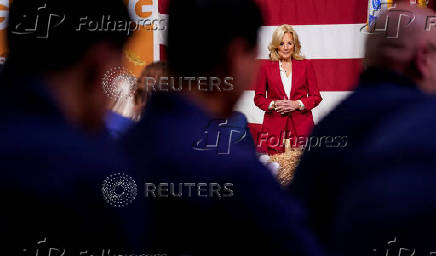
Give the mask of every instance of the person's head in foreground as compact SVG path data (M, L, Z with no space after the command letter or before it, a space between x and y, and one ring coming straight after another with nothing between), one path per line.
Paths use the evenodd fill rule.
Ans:
M162 184L169 189L149 186L149 210L154 217L148 230L152 235L153 248L176 255L251 255L255 254L276 255L318 255L319 249L310 232L302 221L299 207L282 189L271 173L257 158L254 145L245 141L245 127L235 127L245 123L245 117L229 118L240 95L251 86L257 70L257 39L262 20L260 9L253 0L172 0L169 5L168 58L169 77L177 84L172 89L171 80L159 82L169 82L150 97L141 120L124 138L125 144L139 171L145 173L147 181ZM225 183L236 189L233 195L222 194ZM209 192L196 190L206 184ZM163 89L180 92L158 92ZM175 231L174 235L168 235L169 230ZM181 79L183 83L182 89L178 85ZM188 185L193 184L191 191Z
M106 30L94 30L96 22L100 22L103 16L110 16L112 20L128 23L130 19L128 11L122 0L69 1L65 0L13 0L10 9L7 37L9 54L0 83L6 97L0 102L2 142L0 146L0 161L2 165L0 194L8 194L4 201L7 206L0 213L0 218L8 221L2 227L0 234L2 242L2 255L23 255L52 254L79 255L81 250L94 255L100 254L110 246L112 250L125 245L123 240L129 240L123 221L113 216L114 212L104 200L102 193L102 181L111 174L125 166L121 156L107 141L105 136L95 136L102 126L107 103L102 88L102 80L106 71L120 65L123 44L127 39L126 31L110 27Z
M230 115L240 95L251 86L254 80L258 66L256 59L257 53L257 42L258 30L263 22L259 8L249 1L215 1L186 0L188 1L171 1L169 12L168 53L168 65L170 76L186 78L190 77L194 78L191 88L185 78L182 92L199 103L212 115L221 117Z
M9 16L9 28L7 34L9 54L5 68L5 72L10 80L24 79L26 77L43 81L45 89L49 91L56 104L69 121L84 129L94 131L100 129L103 125L102 119L107 105L107 99L102 90L102 80L106 71L121 64L122 49L124 42L128 39L127 31L116 27L115 21L106 25L108 29L94 29L95 23L100 22L103 15L110 15L111 19L129 24L129 14L122 1L104 1L100 0L92 1L59 1L55 0L35 1L27 1L17 0L12 3Z
M420 89L426 92L432 93L436 92L436 37L435 12L430 9L414 6L405 3L401 3L382 13L375 23L370 29L366 44L366 66L392 70L407 77L416 83Z
M420 101L411 104L405 101L399 103L406 107L390 115L389 110L383 111L385 118L379 128L372 131L371 136L367 136L366 141L370 143L365 150L359 151L360 166L350 166L349 171L365 173L354 180L341 198L341 204L337 210L336 221L332 235L334 241L333 246L344 255L431 255L436 249L434 231L435 227L434 216L436 209L434 197L435 177L433 165L434 143L416 138L418 133L421 138L430 131L427 126L433 123L434 104L427 104L436 100L423 94L416 95L411 89L409 95ZM394 71L401 75L401 80L397 80L392 84L402 84L409 78L423 93L436 93L436 30L434 23L436 13L429 9L403 4L399 4L381 14L367 39L366 57L368 67ZM408 138L411 133L415 134Z
M314 231L326 249L335 251L334 255L400 255L397 248L410 248L404 241L412 236L421 238L419 232L408 232L413 225L418 229L424 229L413 224L417 219L414 210L435 216L430 207L433 203L431 189L426 196L416 180L410 179L410 187L402 185L408 181L404 177L410 174L416 178L431 177L424 174L422 166L428 159L424 156L435 154L427 146L427 140L417 140L416 136L425 132L426 128L420 127L420 114L409 111L421 106L420 113L432 115L434 110L421 105L433 97L422 92L432 92L435 87L436 52L434 50L436 31L433 25L430 32L426 30L426 23L435 16L432 10L409 5L408 0L406 4L400 4L382 13L369 30L366 43L366 65L368 69L362 73L356 90L340 103L327 115L319 121L312 134L312 138L335 135L344 136L345 145L337 147L321 146L305 151L297 167L293 181L289 187L295 196L306 206L308 218ZM406 164L411 166L410 173L400 173L402 168L407 169ZM428 208L420 206L426 203L425 197L429 197ZM401 242L387 244L396 238ZM417 194L424 195L417 201ZM405 256L414 254L404 251ZM389 246L389 253L385 250Z
M301 49L301 44L298 35L292 26L284 24L278 27L277 27L272 36L272 40L268 47L270 60L277 61L288 61L292 59L299 60L305 59L300 53Z

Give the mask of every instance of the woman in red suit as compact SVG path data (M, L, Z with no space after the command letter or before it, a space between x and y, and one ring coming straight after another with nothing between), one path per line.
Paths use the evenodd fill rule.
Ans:
M254 101L256 105L265 112L261 133L259 133L257 143L258 151L270 154L281 153L285 151L285 139L290 139L291 145L296 146L304 144L314 125L313 117L311 110L321 102L322 98L318 89L316 76L312 65L310 61L305 59L300 53L301 45L296 32L290 25L281 25L274 31L271 42L268 48L270 52L269 56L270 60L262 63L257 82Z

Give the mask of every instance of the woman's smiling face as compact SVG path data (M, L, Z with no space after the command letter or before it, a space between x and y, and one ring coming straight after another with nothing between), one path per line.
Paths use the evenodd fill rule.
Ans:
M294 41L293 37L291 33L285 33L281 42L278 48L278 53L279 55L281 60L289 60L291 57L294 50Z

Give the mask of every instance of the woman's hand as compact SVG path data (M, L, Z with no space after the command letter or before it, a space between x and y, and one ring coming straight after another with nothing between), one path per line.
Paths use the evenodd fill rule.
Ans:
M281 114L285 114L296 110L300 108L300 103L299 105L298 101L290 100L279 100L274 102L276 107L275 110Z

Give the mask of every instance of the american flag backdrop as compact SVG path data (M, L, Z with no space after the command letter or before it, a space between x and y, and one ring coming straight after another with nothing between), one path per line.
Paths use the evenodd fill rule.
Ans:
M361 33L361 28L365 26L367 21L368 0L257 0L263 12L266 24L261 28L259 40L259 54L258 59L268 59L268 51L267 47L271 40L273 32L278 25L287 24L294 26L300 38L302 45L302 53L313 62L318 80L318 85L324 100L313 111L315 123L350 93L361 69L364 47L365 33ZM254 88L244 93L235 109L244 113L248 119L249 125L254 136L261 127L264 112L254 105ZM159 11L161 18L166 18L168 0L159 0ZM165 58L165 35L163 33L160 37L161 60Z
M278 25L289 24L295 28L301 40L303 55L312 62L318 79L318 84L323 100L313 111L315 124L352 92L353 88L356 84L359 74L362 69L362 62L364 55L364 47L366 35L366 26L370 15L369 11L379 8L383 8L383 0L257 0L265 19L265 25L261 28L258 60L268 59L268 51L267 47L271 40L273 32ZM235 109L242 112L247 116L251 131L255 138L262 125L264 112L254 105L254 87L244 93ZM159 0L159 14L162 19L166 19L169 0ZM165 36L163 32L159 37L161 59L165 59ZM411 4L415 3L424 5L422 0L410 0ZM433 2L427 4L432 8Z

